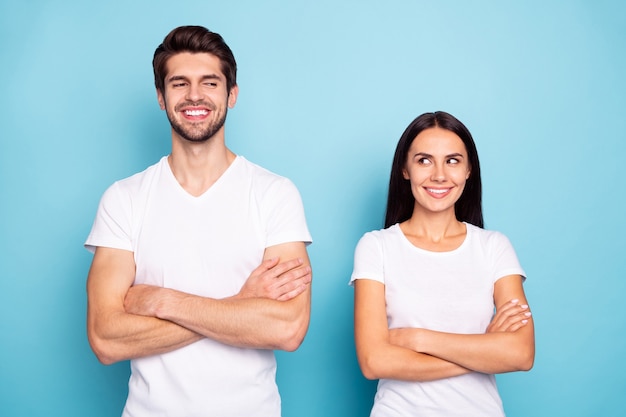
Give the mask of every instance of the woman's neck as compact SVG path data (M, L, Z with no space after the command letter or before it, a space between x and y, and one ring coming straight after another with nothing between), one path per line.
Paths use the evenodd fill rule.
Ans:
M453 212L449 213L434 213L427 215L420 213L414 213L412 217L406 221L400 224L400 228L409 241L414 245L422 249L439 252L451 251L459 247L465 239L467 229L465 224L457 220Z

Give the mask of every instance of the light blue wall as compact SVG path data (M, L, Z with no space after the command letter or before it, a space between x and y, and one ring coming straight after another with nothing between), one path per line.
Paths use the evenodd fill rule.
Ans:
M293 180L301 191L315 242L309 249L315 271L312 323L306 341L297 353L279 354L279 378L286 417L367 416L376 385L362 377L356 364L352 334L352 291L347 285L355 243L365 231L380 227L393 148L406 125L419 113L442 109L464 120L476 139L483 167L487 227L509 235L529 276L526 287L537 325L537 358L533 371L499 376L501 392L509 416L623 416L623 395L626 390L626 316L621 300L626 291L624 198L624 158L626 150L626 5L618 1L348 1L328 0L306 1L33 1L3 0L0 6L0 416L117 416L125 400L128 363L102 367L91 353L85 335L85 280L91 257L82 247L102 192L111 182L140 170L169 152L169 126L155 99L150 60L155 47L169 30L181 24L202 24L224 35L239 61L240 98L227 123L227 140L234 151Z

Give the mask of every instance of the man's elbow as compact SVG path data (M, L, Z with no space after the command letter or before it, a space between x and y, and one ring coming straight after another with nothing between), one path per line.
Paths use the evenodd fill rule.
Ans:
M118 353L113 343L99 336L94 332L94 331L90 330L88 332L88 340L92 350L99 362L105 365L110 365L120 361L125 360Z
M301 345L308 330L309 322L308 315L305 317L300 317L295 320L286 323L278 339L278 343L276 349L291 352L296 351Z
M303 342L304 338L293 338L289 339L286 339L281 342L279 348L278 346L278 350L280 350L288 352L293 352L297 350Z

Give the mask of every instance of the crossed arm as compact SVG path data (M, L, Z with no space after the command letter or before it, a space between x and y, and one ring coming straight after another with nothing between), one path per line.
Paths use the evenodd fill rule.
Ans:
M370 379L386 378L413 381L428 381L461 375L474 371L492 374L531 369L534 359L534 331L532 318L529 311L520 276L513 275L499 279L494 286L494 299L497 307L495 315L485 334L462 334L446 333L416 328L388 329L386 315L384 285L373 280L361 279L355 281L355 337L358 360L364 376Z
M266 248L262 264L253 271L238 294L224 299L212 299L165 288L147 285L133 285L135 274L134 255L128 251L100 247L96 249L87 284L88 302L87 325L89 341L98 359L105 364L167 352L183 347L206 337L234 346L267 349L295 350L301 343L308 328L310 313L310 292L311 270L304 242L293 242Z

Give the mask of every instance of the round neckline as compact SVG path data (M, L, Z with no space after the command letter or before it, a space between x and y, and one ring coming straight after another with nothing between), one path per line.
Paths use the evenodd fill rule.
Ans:
M463 249L467 244L470 238L470 235L473 231L470 224L463 222L461 222L465 225L466 229L465 237L464 238L460 245L453 249L448 251L433 251L419 247L413 244L404 233L401 228L399 223L397 223L393 226L400 235L404 242L409 246L415 250L425 253L437 255L441 255L452 254L457 252Z

